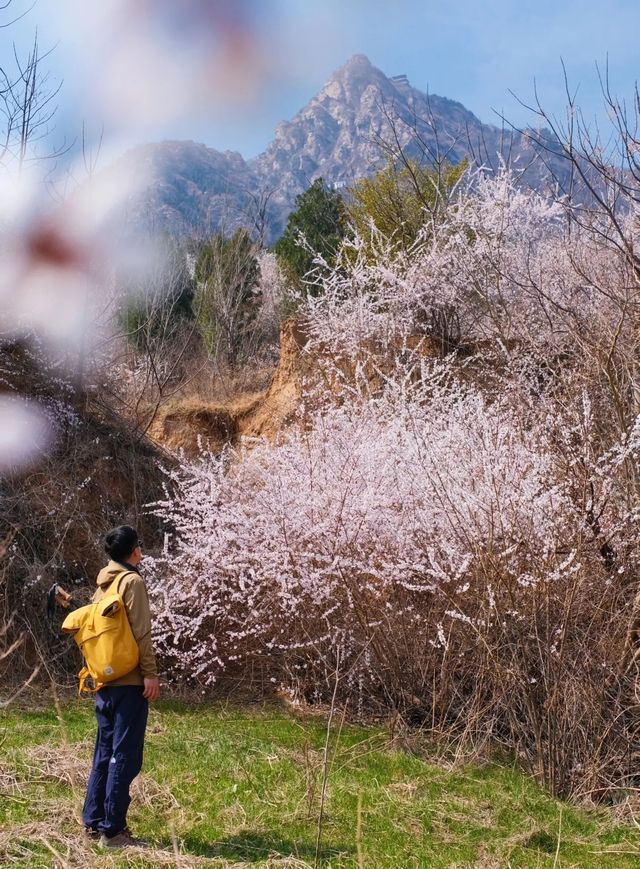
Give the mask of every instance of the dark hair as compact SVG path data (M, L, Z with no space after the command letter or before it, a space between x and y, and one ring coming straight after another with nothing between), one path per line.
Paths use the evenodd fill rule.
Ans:
M110 530L105 537L105 551L114 561L125 561L139 544L139 539L137 531L132 527L127 525L123 525Z

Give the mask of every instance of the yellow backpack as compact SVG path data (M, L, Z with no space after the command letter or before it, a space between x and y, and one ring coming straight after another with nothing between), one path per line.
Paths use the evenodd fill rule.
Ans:
M79 674L80 682L79 693L87 692L94 693L106 684L120 678L133 670L139 663L139 649L128 619L123 599L118 590L121 579L126 575L126 571L117 576L99 601L79 608L68 615L62 625L62 630L73 635L75 641L83 654L85 665Z

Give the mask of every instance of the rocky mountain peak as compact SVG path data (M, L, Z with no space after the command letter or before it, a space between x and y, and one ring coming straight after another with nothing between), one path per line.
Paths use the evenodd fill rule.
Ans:
M388 90L389 81L382 71L375 67L364 54L356 54L331 75L327 82L317 95L310 102L310 106L317 102L322 103L329 99L346 102L353 106L358 103L366 92L372 89L376 91Z
M371 62L367 56L363 54L354 54L340 67L333 73L330 79L338 78L341 79L351 79L371 77L380 72Z
M384 75L370 61L366 55L362 54L356 54L351 57L331 75L324 87L330 86L333 82L338 82L343 85L367 85L375 81L378 77Z

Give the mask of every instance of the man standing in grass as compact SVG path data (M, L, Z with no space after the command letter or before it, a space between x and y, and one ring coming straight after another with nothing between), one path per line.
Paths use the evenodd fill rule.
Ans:
M141 769L149 700L158 700L160 689L151 635L151 619L147 591L138 567L142 558L141 542L134 528L124 525L111 530L106 536L105 549L111 560L99 573L93 602L99 601L117 577L121 576L118 588L123 600L132 631L139 648L139 663L133 671L101 688L96 695L96 713L98 728L92 768L83 810L83 819L87 836L105 848L144 847L146 843L132 836L127 825L126 816L130 801L130 785Z

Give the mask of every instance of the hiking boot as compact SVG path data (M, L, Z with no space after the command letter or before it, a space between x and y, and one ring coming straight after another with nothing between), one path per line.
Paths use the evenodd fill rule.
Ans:
M149 843L142 839L134 837L128 827L111 837L107 837L104 833L100 836L99 843L100 848L115 849L132 847L137 848L149 848Z
M84 835L87 840L91 842L96 842L100 840L101 835L100 831L90 827L84 827Z

